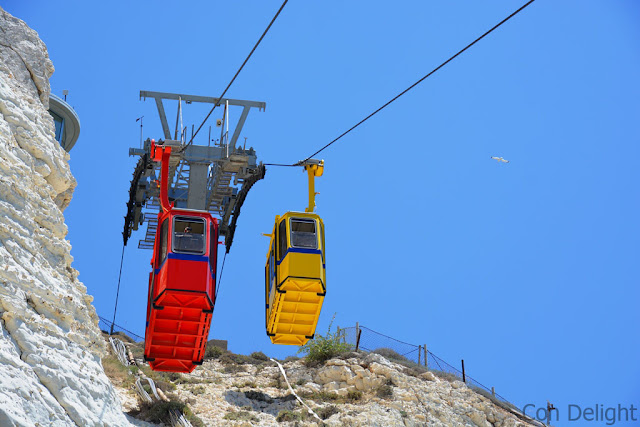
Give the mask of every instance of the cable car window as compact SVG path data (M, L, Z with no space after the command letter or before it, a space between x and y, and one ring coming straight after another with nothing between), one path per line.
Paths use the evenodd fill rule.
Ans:
M168 228L168 221L169 220L165 219L162 224L161 228L160 237L158 257L157 263L158 268L166 258L167 254Z
M270 289L269 293L271 294L275 280L275 252L275 242L273 242L270 255L269 262L269 275Z
M295 247L317 249L317 239L315 222L313 219L291 218L291 246Z
M217 239L215 233L214 223L212 222L210 226L210 244L209 261L212 272L216 272L216 265L214 265L216 251Z
M286 221L284 220L280 222L279 229L279 262L283 259L287 249L286 225Z
M205 244L206 240L205 236L205 219L189 217L177 217L174 218L174 234L172 247L174 252L180 253L205 254Z

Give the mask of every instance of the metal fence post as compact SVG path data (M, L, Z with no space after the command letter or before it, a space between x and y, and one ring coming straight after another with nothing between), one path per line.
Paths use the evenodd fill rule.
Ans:
M465 370L464 363L464 359L460 360L462 361L462 376L463 382L467 383L466 382Z
M418 346L418 365L422 364L421 363L421 346Z
M491 390L492 396L495 397L495 389L492 385Z
M428 355L427 348L426 344L424 344L424 366L428 368Z
M358 331L356 343L356 351L360 350L359 349L360 339L361 335L361 331L359 328Z

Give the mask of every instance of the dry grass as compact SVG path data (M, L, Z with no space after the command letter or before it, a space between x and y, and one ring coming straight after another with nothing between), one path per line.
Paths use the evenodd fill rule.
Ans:
M102 359L102 362L105 373L114 385L124 388L130 388L135 382L135 375L133 375L129 368L121 364L121 362L113 355L109 354Z
M259 418L247 411L232 411L225 414L224 418L225 420L236 421L240 421L259 422Z
M139 419L155 423L162 423L167 425L171 425L169 412L176 411L183 414L194 427L206 427L203 421L192 413L186 403L177 400L173 400L169 402L162 401L149 404L148 403L142 404L140 410L129 413L129 415Z
M300 393L300 397L318 402L346 403L355 403L362 400L363 396L362 392L358 390L350 390L346 396L341 396L337 394L323 391L315 392Z
M276 420L278 422L295 422L302 421L308 418L308 414L303 410L299 411L283 410L278 413Z

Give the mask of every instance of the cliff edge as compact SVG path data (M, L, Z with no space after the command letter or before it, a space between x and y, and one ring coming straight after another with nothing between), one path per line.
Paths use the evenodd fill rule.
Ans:
M83 425L129 425L115 391L104 372L100 362L105 350L91 296L87 295L85 286L77 280L78 272L71 267L70 243L65 239L67 231L62 212L69 203L76 184L68 164L69 156L54 138L54 122L47 110L50 92L49 79L54 70L45 46L36 33L22 21L0 9L0 367L0 425Z

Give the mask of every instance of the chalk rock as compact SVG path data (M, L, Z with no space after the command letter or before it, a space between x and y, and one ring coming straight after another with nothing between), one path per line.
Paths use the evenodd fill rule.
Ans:
M339 381L343 382L347 382L356 376L355 375L348 366L342 365L328 365L319 370L315 378L315 382L319 384L325 384L331 382Z
M428 371L420 375L420 379L421 378L428 381L436 381L436 377L435 376L432 372Z
M68 204L76 184L68 164L69 156L55 139L53 119L47 111L50 91L49 78L54 70L45 46L32 29L0 8L0 358L0 402L14 402L0 404L0 425L114 425L130 425L123 413L118 395L104 373L100 360L106 348L98 326L98 318L83 284L77 281L77 273L71 266L70 244L65 239L67 231L62 211Z

